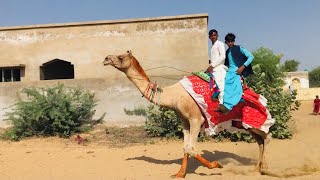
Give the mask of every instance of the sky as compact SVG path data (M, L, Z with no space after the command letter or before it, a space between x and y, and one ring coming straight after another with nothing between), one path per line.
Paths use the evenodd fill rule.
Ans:
M311 70L320 65L320 58L315 52L319 51L320 31L320 0L1 0L0 5L0 27L58 23L81 22L105 20L118 20L136 18L142 18L207 13L209 17L208 26L208 30L215 29L219 31L219 39L224 43L224 37L229 31L237 35L236 44L241 45L247 49L253 51L263 46L272 49L275 54L284 54L282 61L294 59L300 62L299 70Z

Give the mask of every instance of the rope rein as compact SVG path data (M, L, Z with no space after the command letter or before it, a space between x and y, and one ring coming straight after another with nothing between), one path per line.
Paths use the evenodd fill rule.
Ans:
M142 68L139 63L134 57L131 58L132 69L138 73L142 78L143 79L139 78L133 77L138 75L128 74L130 75L132 79L143 80L145 80L149 82L148 85L142 95L142 97L144 97L148 99L148 100L152 102L153 101L155 105L160 105L161 98L161 94L163 91L161 87L155 82L154 83L150 81L149 77L145 73L144 71L148 71L156 69L164 68L168 68L175 69L175 70L190 74L192 74L192 72L187 71L179 69L174 67L168 66L162 66L151 68L144 70ZM160 77L165 79L180 80L178 79L165 77L163 76L149 76L152 77Z
M147 76L142 68L136 59L134 57L132 58L131 59L132 69L138 73L143 79L138 79L141 80L145 80L149 82L143 94L142 93L142 97L146 97L148 100L152 102L153 101L155 105L160 105L160 98L161 94L163 91L161 87L155 82L156 83L151 82L148 76ZM134 78L137 79L139 78ZM131 78L133 78L132 76Z
M147 71L157 69L164 68L168 68L175 69L175 70L187 73L193 73L188 71L187 71L173 67L169 66L158 66L160 67L156 67L147 69L144 70Z
M185 70L184 70L169 66L158 66L160 67L156 67L143 70L146 71L148 71L156 69L167 68L173 69L178 71L190 74L191 74L193 73ZM148 77L159 77L165 79L175 80L179 80L182 78L171 78L163 76L155 75L151 76ZM144 80L146 79L137 78L133 77L135 75L130 74L132 75L132 78L135 79L140 80ZM136 70L135 70L136 72L138 71ZM139 74L141 75L140 72ZM204 69L203 71L205 71Z
M149 101L153 101L155 105L160 105L160 100L161 100L160 98L161 94L163 91L159 85L150 81L148 84L148 85L142 96L142 97L146 97Z

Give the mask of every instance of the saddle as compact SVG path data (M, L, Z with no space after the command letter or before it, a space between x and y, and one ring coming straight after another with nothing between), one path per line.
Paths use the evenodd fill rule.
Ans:
M208 72L198 71L200 72L192 72L192 74L209 83L211 95L211 98L214 100L218 100L218 95L219 97L220 92L219 88L212 74Z

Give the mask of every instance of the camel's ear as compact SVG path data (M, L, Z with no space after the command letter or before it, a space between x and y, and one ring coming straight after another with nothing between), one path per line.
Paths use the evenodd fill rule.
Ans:
M129 50L127 52L130 58L132 57L132 52L133 51Z

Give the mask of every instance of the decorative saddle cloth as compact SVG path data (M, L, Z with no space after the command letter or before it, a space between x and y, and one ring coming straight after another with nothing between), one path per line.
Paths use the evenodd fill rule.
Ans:
M195 72L191 73L194 74L194 75L209 83L210 90L211 94L211 98L214 99L218 98L219 94L220 94L220 90L212 74L213 73L202 72L204 71L198 71L200 72Z
M215 135L219 132L225 129L230 132L234 132L238 131L245 132L244 129L253 128L259 129L267 133L269 132L269 128L275 123L266 107L268 101L261 95L257 94L248 87L244 86L243 89L243 95L242 97L244 101L235 106L229 113L223 114L219 112L215 112L219 105L219 101L212 99L212 94L209 83L203 80L197 76L189 76L183 78L180 82L185 89L191 96L199 106L205 118L205 132L209 135Z

